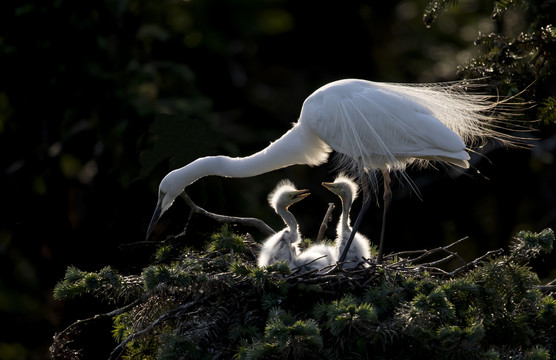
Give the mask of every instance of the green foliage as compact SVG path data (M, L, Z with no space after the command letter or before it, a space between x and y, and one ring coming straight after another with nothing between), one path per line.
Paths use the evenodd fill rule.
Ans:
M231 231L230 227L227 224L222 227L218 233L214 233L211 237L206 249L209 252L217 251L218 252L223 252L227 253L231 251L242 254L248 252L248 248L244 243L243 237L236 234Z
M546 125L553 123L556 123L556 97L550 96L541 102L538 107L538 118L542 119Z
M429 2L423 16L423 21L427 27L430 27L433 22L436 21L439 16L450 6L454 6L459 1L455 0L437 0Z
M553 248L554 233L552 229L546 229L539 233L533 233L529 231L522 231L518 233L511 247L511 255L519 261L527 261L537 256L542 253L550 253Z
M176 334L164 334L162 340L162 344L156 355L155 359L160 360L179 360L184 358L194 360L211 359L208 353L204 353L197 348L193 342Z
M156 250L155 257L156 262L163 263L171 260L172 252L173 254L173 250L170 246L166 246L165 245L161 246Z
M321 303L316 306L314 310L314 314L316 318L324 322L325 326L330 332L332 336L339 337L343 334L347 337L362 336L369 333L375 327L378 322L376 311L369 303L362 302L353 295L345 295L342 299L328 303Z
M71 267L56 288L56 298L69 299L88 293L106 299L120 298L133 303L114 316L112 333L116 341L125 343L125 358L160 359L343 359L375 358L410 359L504 359L545 359L556 354L556 298L542 294L537 275L528 267L529 261L552 250L555 234L549 229L536 233L521 231L516 237L508 255L498 255L478 263L456 276L434 275L423 271L423 267L401 267L399 262L347 272L334 272L327 275L293 275L284 262L261 268L254 265L254 259L241 255L242 238L224 227L208 239L210 252L186 251L171 259L147 266L138 277L118 275L108 267L91 274ZM134 278L135 288L121 286ZM174 253L166 248L156 253ZM230 253L240 254L231 262ZM141 337L134 335L143 330Z
M539 104L538 112L530 117L537 119L535 115L545 124L553 124L555 120L554 113L554 100L552 96L552 87L556 79L556 30L552 27L556 22L556 6L553 1L539 0L494 0L491 15L492 21L496 22L499 31L479 35L475 41L475 45L479 47L477 56L459 69L460 75L469 78L485 78L497 95L512 96L519 94L522 100ZM424 18L425 25L430 26L448 8L456 5L458 1L442 0L434 0L429 2ZM512 10L521 14L522 18L526 20L527 26L514 23L511 16L505 15Z
M98 272L84 272L70 265L66 272L64 280L55 285L53 294L55 299L66 300L81 296L88 293L93 294L102 299L107 300L112 302L121 300L126 301L136 297L142 293L142 285L139 279L135 276L123 277L115 272L109 265Z
M235 358L248 360L261 359L313 359L320 358L319 352L323 347L323 342L318 324L313 319L303 320L298 320L288 312L277 307L270 310L267 323L264 332L264 336L254 341L252 345L241 347Z

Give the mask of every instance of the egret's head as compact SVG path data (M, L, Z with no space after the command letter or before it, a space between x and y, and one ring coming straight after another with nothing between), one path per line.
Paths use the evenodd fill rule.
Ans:
M358 191L358 186L354 181L347 177L343 175L339 175L332 183L328 182L323 182L322 185L329 190L338 196L343 200L349 200L353 201L356 199Z
M301 190L297 190L295 186L291 181L287 180L282 180L273 191L269 194L268 199L270 206L275 209L276 213L280 209L286 209L293 204L298 202L310 195L310 191L305 189Z
M158 199L155 211L149 225L147 232L146 238L148 239L152 231L160 218L164 212L170 208L174 201L184 190L183 183L178 182L176 177L176 173L171 172L164 177L159 186Z

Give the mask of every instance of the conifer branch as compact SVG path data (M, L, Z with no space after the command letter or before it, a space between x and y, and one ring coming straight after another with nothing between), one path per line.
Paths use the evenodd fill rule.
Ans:
M134 333L121 342L111 353L108 360L116 359L122 352L127 344L128 343L136 338L145 334L149 332L160 323L174 316L180 312L186 310L190 308L198 302L193 301L188 303L181 305L167 312L161 316L145 328L141 330Z
M271 235L277 233L263 221L257 218L245 217L239 217L223 215L210 212L199 206L195 204L187 194L183 191L182 197L191 209L189 220L195 214L199 214L210 218L219 222L236 223L247 226L254 227L262 232L267 235Z

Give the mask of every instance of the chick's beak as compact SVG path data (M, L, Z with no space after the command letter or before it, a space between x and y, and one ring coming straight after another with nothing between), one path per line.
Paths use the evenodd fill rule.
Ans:
M297 200L301 200L305 198L310 195L310 191L306 189L302 189L304 190L298 190L296 194L296 198Z
M333 191L334 186L333 183L327 182L322 182L322 186L323 186L327 189L331 191Z

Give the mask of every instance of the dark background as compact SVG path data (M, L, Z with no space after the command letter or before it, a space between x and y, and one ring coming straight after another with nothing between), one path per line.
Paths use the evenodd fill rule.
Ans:
M457 66L467 64L478 50L472 44L479 33L502 32L512 35L526 28L527 16L518 8L496 22L490 19L491 3L477 0L462 1L428 29L421 20L426 1L337 2L269 0L265 1L143 1L109 0L89 2L49 1L4 2L0 7L0 129L2 218L0 227L0 359L44 359L53 334L76 320L108 309L89 299L63 303L52 300L52 289L69 265L93 272L109 264L123 273L135 273L148 261L154 245L142 241L156 202L156 188L166 172L204 155L246 156L261 149L287 131L298 116L303 100L319 86L344 77L393 82L427 82L457 79ZM408 170L421 192L420 197L394 184L394 201L388 218L386 252L437 247L470 236L456 250L469 261L487 251L508 246L516 231L556 227L555 137L550 126L524 136L537 137L531 149L510 149L488 145L481 155L474 155L471 169L465 172L442 168L424 171ZM334 179L333 166L328 164L315 168L297 166L246 179L205 178L187 189L196 203L216 213L261 218L277 230L282 224L265 200L279 179L290 178L301 188L309 188L314 194L291 209L298 218L304 236L315 238L328 202L337 200L319 184ZM189 212L180 198L158 225L152 240L158 241L182 230ZM372 207L361 230L373 240L379 239L382 209ZM543 281L556 277L553 255L533 264ZM218 225L196 217L189 231L200 239L215 230ZM237 229L251 232L259 242L264 237L254 229Z

